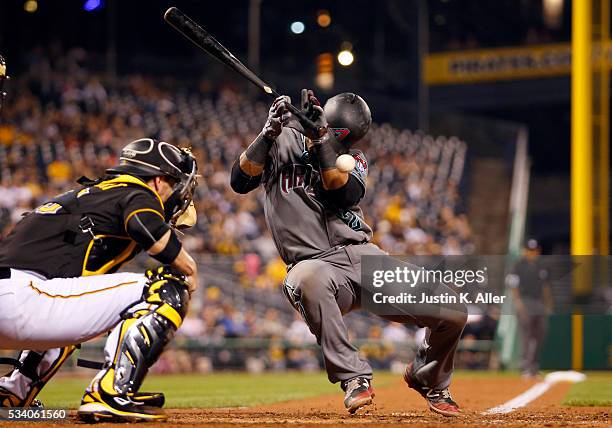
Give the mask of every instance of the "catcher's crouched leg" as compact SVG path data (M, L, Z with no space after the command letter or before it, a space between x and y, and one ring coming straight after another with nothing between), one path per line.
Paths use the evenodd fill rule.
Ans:
M39 352L37 351L25 350L21 352L17 360L2 359L2 363L9 363L15 366L13 370L0 378L0 407L42 407L42 403L35 398L46 384L55 374L72 353L77 349L77 346L68 346L61 348L55 348Z
M147 272L149 283L143 294L143 302L135 307L125 320L117 325L109 337L105 348L106 358L105 368L94 379L84 394L78 413L80 418L89 422L114 419L134 421L139 420L161 420L167 418L162 410L141 397L147 394L138 391L149 369L157 360L165 347L170 341L186 315L189 298L188 288L184 276L173 271L167 267L161 267L156 270Z

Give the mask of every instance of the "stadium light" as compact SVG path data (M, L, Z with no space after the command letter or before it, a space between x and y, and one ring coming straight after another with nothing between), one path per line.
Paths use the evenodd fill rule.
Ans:
M305 26L303 22L299 21L296 21L292 23L291 22L290 29L294 34L300 34L304 32L305 28Z
M331 23L331 17L328 10L321 10L318 12L317 19L317 23L320 27L324 28L328 27Z
M34 13L37 11L38 7L38 2L35 0L26 0L24 4L24 10L29 13Z
M83 5L83 9L88 12L92 12L99 9L103 7L103 0L86 0Z
M350 66L354 61L354 57L353 53L349 50L344 50L340 51L337 57L339 63L343 66Z
M546 26L551 29L558 29L562 26L563 18L564 0L544 0L542 5L543 9L543 20Z
M324 90L329 90L333 87L334 83L334 75L333 71L334 65L333 55L328 52L327 53L323 53L317 56L317 74L315 80L316 85L320 88Z

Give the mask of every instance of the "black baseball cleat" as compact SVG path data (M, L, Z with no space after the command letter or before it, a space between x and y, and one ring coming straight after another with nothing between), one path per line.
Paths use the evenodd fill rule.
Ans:
M90 391L86 391L81 402L78 412L78 417L85 422L91 423L98 422L117 422L162 421L167 419L167 416L160 407L151 404L163 404L164 399L162 394L150 394L146 395L143 393L115 396L106 393L98 386ZM138 402L138 397L144 397L144 400Z
M25 407L36 409L39 409L44 407L41 401L37 399L32 400L30 404L26 405L25 401L21 399L15 394L8 390L3 387L0 387L0 408Z
M427 402L431 411L449 417L454 417L461 416L461 411L457 403L452 398L448 389L448 388L439 389L426 387L420 384L412 375L412 362L406 368L403 377L409 388L416 390Z
M354 414L359 409L372 403L375 394L371 384L371 381L363 377L355 377L355 378L342 382L341 386L345 393L344 404L350 414Z

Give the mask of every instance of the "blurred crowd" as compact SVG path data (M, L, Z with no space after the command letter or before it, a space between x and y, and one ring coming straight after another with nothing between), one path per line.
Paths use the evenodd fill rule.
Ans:
M203 177L196 201L200 216L196 229L189 234L188 244L193 251L228 255L256 253L264 264L275 258L275 252L263 220L261 205L257 193L246 197L234 194L228 185L230 164L260 131L267 112L267 106L229 87L214 87L207 81L180 84L170 79L153 79L135 75L125 76L115 82L105 81L80 65L82 52L73 49L69 54L52 60L44 55L31 54L29 71L13 79L0 127L0 225L4 233L27 211L74 184L74 180L82 175L93 177L102 175L105 168L115 164L121 147L133 139L149 136L192 148L197 157ZM375 241L392 253L437 254L463 254L472 252L469 225L460 205L458 190L465 158L465 144L455 138L434 138L383 124L374 126L360 146L366 153L370 163L367 195L362 204L367 220L376 230Z
M179 331L175 348L164 354L154 369L159 372L206 372L223 369L246 370L253 372L268 370L288 370L315 371L323 368L323 360L314 336L297 311L292 313L292 319L287 321L279 310L267 308L260 317L257 311L242 308L239 312L233 304L219 305L206 305L201 316L189 316ZM426 329L378 320L362 315L368 322L362 323L366 330L360 335L358 331L359 325L353 318L347 322L350 339L360 349L360 355L368 360L374 369L403 372L406 362L414 359L416 347L425 339ZM469 316L455 363L457 367L472 369L487 369L493 364L491 348L499 316L499 312L485 313L474 313Z
M103 175L106 168L117 163L117 155L122 147L132 140L148 136L192 148L203 176L195 198L199 223L184 237L184 244L194 253L218 256L229 262L217 272L217 280L204 276L203 304L187 319L180 332L185 339L265 337L272 340L264 359L268 367L318 364L318 354L311 350L289 355L273 343L312 343L314 338L288 305L273 309L265 308L270 296L265 290L278 288L286 272L265 225L260 191L245 196L234 194L229 185L229 172L233 161L259 132L266 118L268 106L227 85L218 88L209 81L185 82L134 75L108 80L87 70L84 51L75 49L62 56L51 57L35 52L29 54L27 71L12 78L9 96L0 123L0 232L5 235L23 214L74 185L75 179L81 176L93 178ZM469 224L461 206L459 186L465 162L466 144L456 138L433 138L423 133L397 129L388 124L374 124L360 147L369 159L368 191L362 204L367 221L375 230L374 241L390 253L459 255L474 252ZM367 321L354 333L356 337L414 337L415 331L380 321ZM365 351L382 356L380 361L386 361L391 348L370 348ZM250 298L259 299L251 310L245 292L235 290L257 290ZM247 306L239 307L236 303L238 297Z

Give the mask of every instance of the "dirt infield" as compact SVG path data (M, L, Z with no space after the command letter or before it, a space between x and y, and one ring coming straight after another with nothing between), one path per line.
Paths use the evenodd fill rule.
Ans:
M290 425L295 428L315 425L330 426L344 425L354 427L387 426L398 423L429 427L444 426L504 426L517 427L522 426L541 427L577 425L582 426L610 426L610 408L582 408L561 406L560 402L569 388L570 384L556 384L544 395L524 408L505 415L480 415L487 409L505 402L531 387L535 382L501 377L494 379L459 379L453 384L452 393L464 410L464 416L460 418L446 418L434 414L427 410L424 400L415 392L408 389L400 380L394 385L376 390L375 404L355 416L349 416L343 407L341 394L326 396L305 400L283 402L271 405L247 408L197 409L168 409L170 417L163 427L182 426L216 426L229 428ZM69 423L76 423L76 418L72 416ZM29 423L20 426L42 426ZM153 427L161 424L146 424L147 427ZM111 426L111 424L100 424L99 426ZM67 426L61 423L57 426Z
M324 396L314 399L285 402L258 408L238 409L188 410L172 413L171 422L179 425L185 423L201 425L207 424L225 427L269 426L291 425L293 427L320 425L330 426L345 425L352 427L365 427L382 426L400 423L431 427L442 426L529 426L533 427L546 426L580 425L587 426L610 426L610 409L600 408L580 408L564 407L559 404L570 386L569 384L556 385L538 400L525 408L506 415L496 415L482 416L481 412L504 402L526 390L535 383L511 378L501 378L493 381L489 379L459 380L453 386L453 394L464 410L464 416L460 418L447 418L434 414L427 409L424 400L415 392L407 389L404 383L399 381L394 386L377 390L375 404L356 416L349 416L342 404L342 395Z

